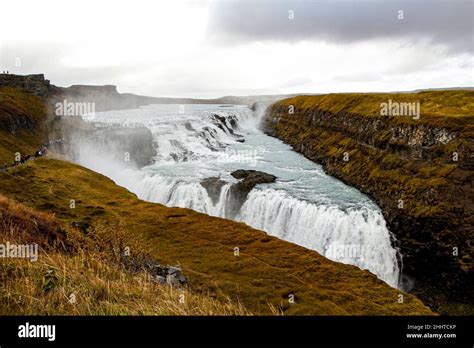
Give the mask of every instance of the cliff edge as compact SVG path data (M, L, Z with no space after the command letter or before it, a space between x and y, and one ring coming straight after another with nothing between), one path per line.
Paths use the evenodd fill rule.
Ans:
M474 192L473 188L474 150L474 91L433 91L405 94L334 94L318 96L301 96L277 102L268 108L262 122L265 132L284 141L308 158L323 165L327 173L336 177L370 195L382 209L389 228L396 235L398 247L402 255L403 287L421 298L436 311L443 313L472 314L473 308L472 288L473 282ZM401 115L401 107L413 106L413 114Z

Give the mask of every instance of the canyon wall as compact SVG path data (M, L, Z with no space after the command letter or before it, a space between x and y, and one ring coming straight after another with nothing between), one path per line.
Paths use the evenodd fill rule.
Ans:
M472 309L473 268L474 204L473 176L474 162L474 91L440 91L409 94L339 94L320 96L301 96L277 102L268 108L262 122L265 132L284 141L308 158L323 165L326 172L359 189L373 198L382 209L389 228L397 238L397 246L403 256L403 288L416 294L434 309L443 313L466 313ZM380 116L381 104L390 100L402 102L419 103L421 112L419 116Z

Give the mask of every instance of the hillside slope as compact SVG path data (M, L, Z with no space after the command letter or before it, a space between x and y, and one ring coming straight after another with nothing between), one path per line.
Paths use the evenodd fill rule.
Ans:
M456 91L435 91L405 94L333 94L321 96L300 96L275 103L267 111L263 123L266 132L281 139L313 161L321 163L328 173L372 196L382 209L390 230L396 235L403 258L403 268L406 288L417 294L435 310L448 313L472 313L474 308L472 294L473 283L474 191L473 187L474 151L474 91ZM408 102L420 103L420 118L413 116L381 116L381 105L390 101L401 103Z
M54 215L37 212L0 195L0 243L4 245L8 243L18 245L39 244L39 252L37 261L14 258L3 259L0 265L0 315L174 315L250 315L241 305L228 301L222 302L204 295L194 294L185 288L174 288L158 282L151 266L157 267L158 263L149 256L138 241L128 238L128 245L135 252L127 256L120 253L124 237L122 231L100 226L86 237L81 230L62 224Z

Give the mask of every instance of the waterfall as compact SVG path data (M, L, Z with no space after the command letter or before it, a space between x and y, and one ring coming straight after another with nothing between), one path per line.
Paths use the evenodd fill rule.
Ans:
M278 178L276 183L257 186L250 192L235 219L282 239L316 251L331 260L354 265L368 270L393 287L397 287L400 272L397 259L397 251L392 247L391 236L380 210L367 196L335 179L326 175L317 164L312 163L278 140L267 136L258 129L259 119L246 107L221 108L217 106L201 105L188 106L184 113L178 112L177 106L156 105L140 109L98 113L91 122L109 125L129 125L133 115L133 123L148 127L152 131L156 155L154 163L144 168L132 168L112 157L113 147L105 153L97 153L97 147L92 143L77 143L78 162L111 178L118 184L132 191L141 199L170 206L188 208L210 215L225 218L230 218L231 188L237 181L229 174L236 169L255 169L271 173ZM201 184L202 180L213 177L222 181L219 191L211 198L205 187Z
M392 286L397 286L399 272L396 251L391 247L390 235L380 210L363 209L343 211L338 206L317 205L296 199L283 192L270 189L263 190L252 190L237 219L257 229L263 230L274 236L317 251L321 254L332 260L356 265L363 269L367 269Z

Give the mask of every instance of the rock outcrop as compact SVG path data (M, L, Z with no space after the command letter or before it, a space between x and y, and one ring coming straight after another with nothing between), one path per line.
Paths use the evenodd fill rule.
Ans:
M473 105L474 91L446 91L403 95L390 94L334 95L294 98L275 103L267 111L262 124L268 134L279 138L310 159L323 165L326 172L370 195L382 209L389 228L395 234L403 259L402 267L406 282L404 290L411 290L437 311L447 312L451 311L450 303L461 303L460 308L473 305L471 290L473 286L474 191L473 186L474 136L474 110ZM397 99L411 99L421 103L421 118L380 116L377 112L382 101Z
M172 266L164 266L156 264L149 270L150 274L154 277L153 279L158 282L162 284L166 284L170 285L174 287L182 287L188 285L188 280L182 272L181 268Z
M95 85L75 85L65 88L61 88L55 97L59 100L66 100L70 103L94 103L95 111L99 112L102 111L126 109L137 108L143 105L149 105L139 98L141 97L130 94L122 94L117 91L117 87L113 85L93 86Z
M233 115L222 116L217 114L211 114L210 117L211 122L224 132L232 136L235 140L240 142L244 142L244 137L234 131L239 129L238 125L237 116Z
M144 105L148 105L153 102L153 98L124 93L118 93L116 86L110 85L97 86L89 85L75 85L68 87L59 87L51 84L49 80L45 78L43 74L24 75L4 74L0 74L0 87L7 87L18 88L26 92L48 100L53 107L57 103L61 103L65 101L72 103L93 103L96 111L105 111L112 110L136 108Z
M37 125L37 123L26 110L20 109L14 104L1 103L0 108L0 130L5 131L11 134L16 134L22 130L26 130L31 131L35 129Z
M270 174L264 172L253 170L236 170L230 174L235 178L241 180L237 183L232 185L230 189L230 195L231 199L228 206L228 211L231 218L235 217L246 200L249 193L256 185L261 184L272 183L276 181L276 177Z
M27 92L43 98L49 97L59 92L60 88L55 86L51 84L49 80L45 79L43 74L24 75L4 74L0 74L0 87L10 87L19 88Z
M215 204L219 201L219 199L222 188L227 182L217 177L209 177L211 178L206 178L201 181L200 183L206 190L214 205Z
M235 183L230 186L228 197L226 203L226 217L230 219L234 218L239 213L240 209L245 202L249 193L256 185L275 182L276 178L275 176L264 172L253 170L245 170L241 169L233 172L231 174L234 178L239 180L239 182ZM202 180L200 183L206 190L213 203L216 204L219 200L223 186L229 183L217 177L211 177Z

